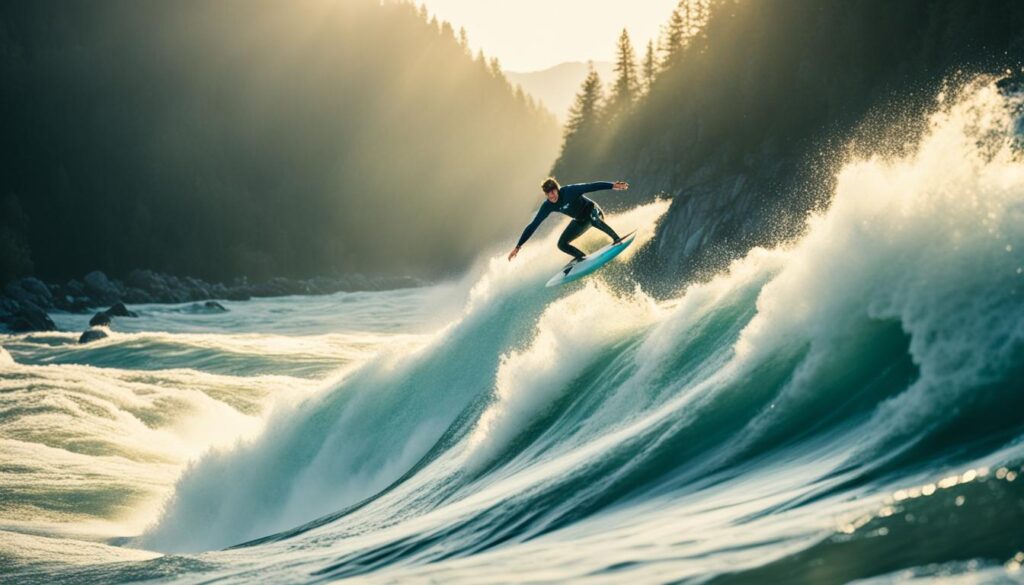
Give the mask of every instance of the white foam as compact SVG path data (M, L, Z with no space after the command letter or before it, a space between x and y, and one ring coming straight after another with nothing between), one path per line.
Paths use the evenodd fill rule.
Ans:
M511 352L503 356L496 378L494 403L482 416L470 440L473 456L469 464L472 468L487 461L527 426L567 389L568 384L596 359L600 351L633 332L640 332L657 319L660 311L656 303L640 291L628 296L618 296L593 279L581 290L552 303L542 315L536 329L536 335L525 350Z
M818 365L843 352L860 325L871 320L897 321L910 337L910 353L922 377L902 395L881 406L876 414L877 438L913 429L935 413L950 409L963 392L1005 376L1024 344L1024 321L1015 317L1024 314L1024 281L1019 271L1024 262L1024 166L1011 146L1014 121L1004 97L990 85L972 88L963 99L931 117L930 129L914 154L895 160L875 158L847 163L839 174L834 199L827 210L811 218L805 235L783 254L780 273L765 286L757 300L757 314L736 345L737 357L754 363L789 346L807 344L811 352L785 393L790 398L819 390L825 381L819 378Z

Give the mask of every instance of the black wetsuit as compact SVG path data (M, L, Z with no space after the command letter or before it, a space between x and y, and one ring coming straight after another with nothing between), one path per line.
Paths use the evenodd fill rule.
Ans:
M570 244L592 226L596 227L611 237L615 242L620 239L614 230L603 221L603 212L595 202L583 195L595 191L612 189L614 184L610 182L597 182L562 186L559 190L558 200L553 203L548 200L544 201L532 221L524 230L516 247L522 246L532 235L538 227L550 213L557 211L573 218L560 237L558 243L559 249L578 260L584 257L584 253Z

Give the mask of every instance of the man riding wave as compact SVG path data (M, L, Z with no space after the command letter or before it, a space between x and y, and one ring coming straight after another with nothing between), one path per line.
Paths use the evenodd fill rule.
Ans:
M558 240L558 249L574 257L572 262L580 262L586 255L577 248L571 245L572 241L578 238L592 226L597 228L611 237L614 243L618 243L622 240L615 231L605 223L603 211L594 201L585 196L586 193L610 189L621 191L629 188L628 183L622 181L585 183L560 186L554 178L547 178L541 187L546 197L532 221L524 230L516 246L508 255L509 262L516 256L523 245L550 213L557 211L573 218Z

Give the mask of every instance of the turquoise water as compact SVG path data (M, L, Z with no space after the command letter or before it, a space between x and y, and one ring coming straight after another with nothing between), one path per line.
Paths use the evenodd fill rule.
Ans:
M563 288L543 287L561 263L551 235L526 248L512 264L495 250L458 281L418 289L229 303L226 314L201 314L186 306L138 306L139 320L119 319L113 337L89 346L75 346L76 333L5 337L0 358L0 571L16 582L108 583L158 579L188 582L514 582L663 583L1021 582L1024 547L1024 279L1024 165L1010 144L1011 108L993 89L981 86L937 115L917 152L902 160L853 160L840 169L831 207L810 219L801 239L774 249L756 249L708 282L683 284L672 298L653 299L631 278L634 253L653 241L653 225L669 208L661 201L610 218L611 225L642 228L633 247L600 274ZM56 315L60 327L79 332L89 317ZM603 244L592 234L584 248Z

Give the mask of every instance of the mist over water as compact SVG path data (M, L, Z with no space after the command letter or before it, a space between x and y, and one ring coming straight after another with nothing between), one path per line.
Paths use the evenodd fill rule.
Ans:
M809 219L804 236L773 249L755 249L708 282L681 284L675 298L654 299L633 279L632 255L653 239L653 225L669 208L661 201L608 217L613 227L642 230L630 252L591 279L556 290L542 286L561 263L552 234L531 242L514 262L486 253L462 280L423 289L234 303L225 318L147 306L134 328L93 346L75 347L64 334L7 337L0 358L0 438L3 448L3 490L26 508L0 507L2 567L24 581L111 582L158 578L244 582L333 580L475 582L514 579L544 582L829 582L1015 578L1024 558L1022 468L1024 345L1024 167L1012 135L1019 103L981 82L934 114L920 147L904 158L855 160L841 167L830 207ZM589 233L582 247L596 248L604 236ZM65 555L88 545L91 559Z

